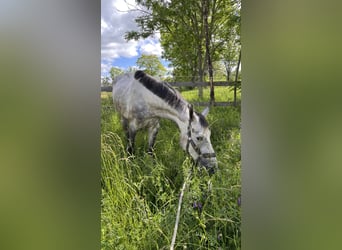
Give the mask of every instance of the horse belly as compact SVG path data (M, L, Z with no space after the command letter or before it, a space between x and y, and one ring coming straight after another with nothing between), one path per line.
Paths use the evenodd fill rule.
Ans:
M143 100L135 98L125 98L125 97L121 95L121 96L114 97L114 104L117 111L123 118L127 119L130 123L134 123L135 127L138 129L145 128L143 127L148 127L151 122L150 120L155 120L156 117L154 116L149 107L147 103Z

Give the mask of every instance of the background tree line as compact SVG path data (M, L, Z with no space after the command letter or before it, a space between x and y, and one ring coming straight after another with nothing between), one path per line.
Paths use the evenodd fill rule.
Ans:
M101 85L104 86L110 86L117 76L118 76L126 72L133 72L138 69L144 69L145 72L153 76L159 77L164 79L165 81L165 74L167 71L156 55L151 55L143 54L138 58L136 63L137 67L132 67L132 66L125 70L122 69L118 67L111 67L110 72L109 70L110 76L111 77L105 77L101 79Z

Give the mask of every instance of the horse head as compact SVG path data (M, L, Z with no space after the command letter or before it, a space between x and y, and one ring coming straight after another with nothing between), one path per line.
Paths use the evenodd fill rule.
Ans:
M210 138L211 133L206 117L209 111L208 107L201 113L194 112L192 107L193 106L189 105L189 119L188 123L187 130L182 133L181 138L181 145L183 149L187 151L195 161L206 168L211 174L215 172L215 168L217 168L217 162L216 155L212 146Z

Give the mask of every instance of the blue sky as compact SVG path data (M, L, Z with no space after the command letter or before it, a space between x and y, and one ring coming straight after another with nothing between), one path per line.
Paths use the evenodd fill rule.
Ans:
M101 76L108 76L109 71L112 66L126 69L130 66L134 66L141 54L153 54L160 57L162 53L162 49L159 40L160 36L156 33L155 37L137 41L125 41L124 36L125 32L133 30L139 30L134 20L139 14L139 12L133 10L137 8L134 0L101 0ZM169 66L167 61L161 60L165 67Z
M131 66L133 66L137 63L136 62L140 55L139 53L139 56L129 57L120 57L116 59L113 60L111 64L112 65L115 67L126 68L126 69ZM169 63L168 61L161 59L160 60L165 67L167 68Z

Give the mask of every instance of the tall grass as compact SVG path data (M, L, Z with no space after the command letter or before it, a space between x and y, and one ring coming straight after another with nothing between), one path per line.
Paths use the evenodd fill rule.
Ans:
M177 126L169 120L162 120L155 147L155 158L151 157L145 153L147 148L147 135L146 131L137 134L135 157L128 156L125 151L125 138L117 114L113 111L111 97L104 94L102 98L101 141L102 178L101 225L101 249L169 249L173 232L179 196L179 191L187 175L191 171L191 177L185 192L176 242L175 249L240 249L241 243L241 225L239 200L241 191L240 171L241 167L240 140L240 109L233 107L212 107L208 117L212 132L211 140L216 152L219 163L219 171L210 177L205 170L194 167L192 161L181 149L179 145L179 132ZM195 91L186 91L181 94L188 100L196 99ZM221 92L218 87L216 93Z

